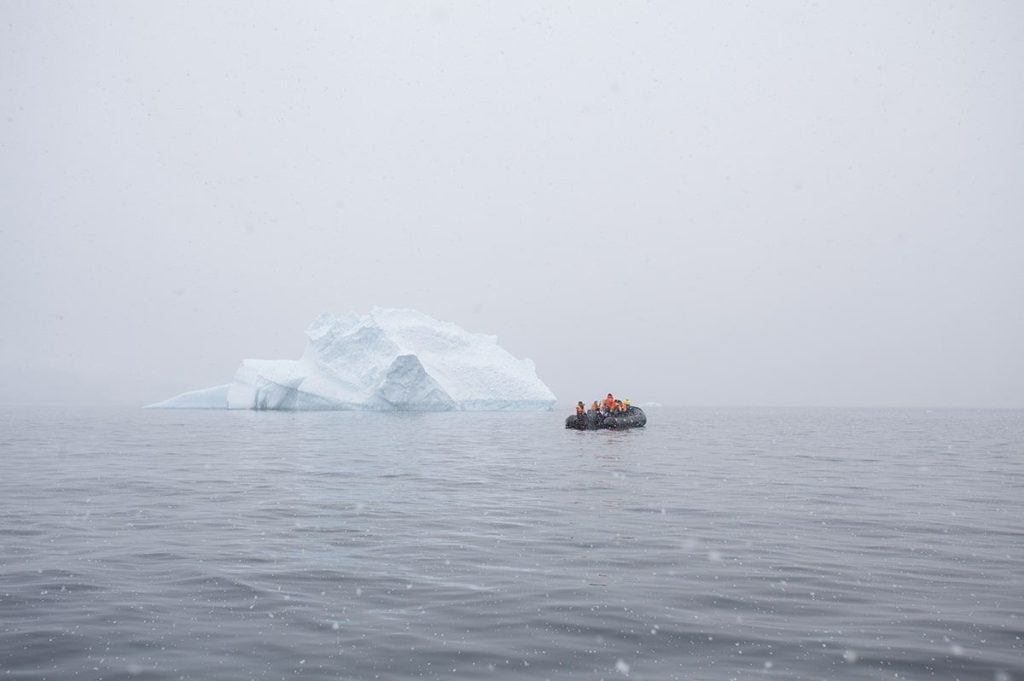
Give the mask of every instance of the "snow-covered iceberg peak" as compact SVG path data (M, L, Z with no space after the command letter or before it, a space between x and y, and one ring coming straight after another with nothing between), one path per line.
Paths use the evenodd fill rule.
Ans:
M157 408L211 408L305 410L347 409L444 411L451 410L498 410L551 409L556 397L538 377L532 360L516 358L497 345L496 337L468 332L454 324L441 322L414 310L375 308L366 315L321 315L306 328L307 346L299 360L243 360L230 384L183 394L150 406Z

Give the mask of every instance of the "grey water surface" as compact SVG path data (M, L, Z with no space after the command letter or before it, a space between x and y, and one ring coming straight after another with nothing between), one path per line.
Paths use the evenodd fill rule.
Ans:
M1024 680L1024 411L650 409L648 428L624 432L563 430L563 413L390 414L18 409L0 415L0 677L16 679L984 679Z

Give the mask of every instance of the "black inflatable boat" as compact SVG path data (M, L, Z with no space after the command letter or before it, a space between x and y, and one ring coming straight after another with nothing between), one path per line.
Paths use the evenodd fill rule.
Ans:
M625 429L645 426L647 419L643 410L635 406L630 406L625 414L603 414L597 411L591 410L584 415L571 415L566 419L565 428L583 430L608 429Z

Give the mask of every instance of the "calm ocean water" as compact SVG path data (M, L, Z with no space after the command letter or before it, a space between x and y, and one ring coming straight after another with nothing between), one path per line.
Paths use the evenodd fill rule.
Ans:
M277 413L125 410L49 411L22 409L0 415L0 677L15 679L949 679L1024 680L1024 411L650 409L647 429L624 432L564 431L564 414L449 414Z

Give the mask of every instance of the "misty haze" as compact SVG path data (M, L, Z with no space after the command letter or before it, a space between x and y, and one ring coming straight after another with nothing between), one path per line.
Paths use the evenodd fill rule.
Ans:
M1024 547L1024 5L1007 2L540 3L182 2L55 3L6 0L0 8L0 676L18 679L801 679L1024 679Z

